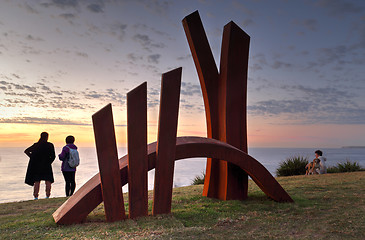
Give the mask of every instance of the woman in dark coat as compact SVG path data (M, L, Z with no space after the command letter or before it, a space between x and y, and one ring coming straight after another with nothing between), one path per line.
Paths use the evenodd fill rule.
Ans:
M55 158L55 154L54 145L48 141L48 132L42 132L39 141L28 148L24 151L26 155L30 157L26 174L25 183L31 186L34 186L34 190L33 195L34 195L34 199L38 199L40 181L44 180L46 184L46 197L49 198L51 191L51 185L54 181L53 173L51 164L52 164Z

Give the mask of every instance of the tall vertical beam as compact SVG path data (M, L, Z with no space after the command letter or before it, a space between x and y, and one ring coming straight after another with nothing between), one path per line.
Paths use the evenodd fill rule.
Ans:
M160 104L159 117L158 134L156 154L156 162L155 173L154 190L152 215L163 214L167 214L171 212L172 191L173 185L174 165L178 119L180 94L181 78L182 68L178 68L162 75L161 87Z
M183 24L201 84L205 106L207 121L207 127L208 137L234 144L247 153L246 109L247 75L248 47L249 37L239 27L232 22L225 27L222 44L220 73L218 73L200 17L197 11L182 19ZM232 164L225 161L212 159L208 159L203 194L205 196L226 200L231 199L245 199L247 196L247 190L248 176L242 171ZM239 42L244 39L243 43Z
M106 216L106 220L110 222L125 219L125 213L120 174L117 149L111 103L93 115L92 117L95 139L98 160L102 192L104 203L104 207Z
M246 109L247 103L247 84L248 62L250 37L232 21L224 26L222 41L220 67L219 91L219 109L220 115L219 119L220 131L220 140L229 144L247 153L248 148L247 143L247 113ZM246 199L248 187L248 175L241 169L237 166L227 162L227 199Z
M147 175L148 171L147 152L147 83L145 82L128 93L127 94L127 130L128 138L127 136L128 144L128 176L129 198L129 218L135 218L148 215L148 200Z
M203 97L206 113L206 117L208 132L208 137L218 139L218 89L219 73L205 32L198 11L196 11L185 17L182 21L185 32L188 42L198 74L202 90Z
M198 74L202 91L206 115L207 133L208 138L219 139L219 128L218 89L219 73L203 26L198 11L196 11L185 17L182 21L183 26ZM203 192L204 196L215 198L219 198L219 187L221 179L220 174L221 165L225 163L217 159L208 158L207 160L205 180Z

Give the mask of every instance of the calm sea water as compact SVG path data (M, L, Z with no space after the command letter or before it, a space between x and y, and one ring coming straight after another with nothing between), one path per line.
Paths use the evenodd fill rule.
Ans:
M33 199L32 192L32 187L24 183L24 179L29 158L23 152L25 148L0 148L0 203L5 202L29 200ZM249 148L249 154L261 162L273 175L280 162L291 156L304 156L311 160L314 158L314 151L317 149L301 148ZM195 176L200 175L205 169L206 159L200 158L180 160L175 163L174 187L178 187L190 185ZM77 170L76 177L76 190L89 180L93 176L98 172L98 168L95 148L79 148L81 163ZM365 148L333 148L329 149L321 149L327 159L327 165L331 166L347 160L356 161L363 167L365 167ZM57 157L52 166L54 174L55 182L52 186L52 190L51 197L60 197L65 195L64 190L64 180L60 168L61 163ZM153 189L154 172L153 170L148 173L148 180L149 190ZM40 198L45 198L44 185L42 181L40 192ZM119 148L119 158L126 154L126 148ZM61 148L56 148L56 153L60 153ZM126 185L123 190L127 191Z

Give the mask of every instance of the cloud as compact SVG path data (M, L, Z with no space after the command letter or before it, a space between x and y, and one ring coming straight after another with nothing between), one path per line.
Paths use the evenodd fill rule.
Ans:
M152 0L136 0L136 2L137 2L144 6L146 10L150 11L158 15L161 15L166 16L169 11L170 2L166 1Z
M252 114L259 115L268 115L266 114L275 115L279 115L283 113L297 113L308 112L310 108L311 104L311 102L300 100L268 100L264 101L260 101L253 105L248 106L247 108Z
M24 6L27 12L34 14L39 14L39 13L35 8L31 6L27 3L24 3Z
M60 17L65 19L68 20L74 19L76 16L75 14L69 13L66 13L58 15L60 16Z
M349 50L347 46L343 45L340 45L335 47L329 48L321 48L318 50L319 60L318 58L319 62L318 63L322 66L327 65L325 64L331 63L336 61L340 61L343 59L345 59L345 57L349 52Z
M32 86L21 84L11 83L13 82L0 81L0 84L6 86L7 86L7 90L11 90L13 88L17 90L23 90L28 91L33 93L37 92L37 88ZM16 74L13 74L14 77L18 79L21 77Z
M78 0L52 0L49 2L41 3L41 5L45 7L54 6L62 8L75 8L79 6Z
M243 13L243 14L248 16L252 16L254 15L253 11L247 8L246 5L236 0L232 2L233 6L234 9L239 11Z
M110 26L111 30L111 35L114 36L118 36L118 39L121 41L125 40L124 39L125 33L126 35L127 24L117 23L115 24L113 24Z
M364 7L357 5L354 1L336 0L321 0L317 2L317 5L326 9L327 11L331 16L342 17L353 14L360 13L364 10Z
M318 67L323 67L329 65L333 65L333 69L341 69L347 65L363 65L365 62L365 55L360 53L364 50L361 46L361 44L355 44L350 46L344 45L338 45L333 47L321 48L317 49L316 54L316 58L307 63L307 69Z
M91 93L83 95L87 98L91 99L95 98L94 99L104 98L105 96L105 94L100 94L94 91L91 92Z
M83 98L90 99L100 100L104 102L111 102L116 103L119 105L123 104L124 103L126 98L125 94L122 94L117 91L119 90L113 89L108 89L105 91L85 91L81 93Z
M30 35L27 35L26 39L32 41L45 41L43 39L39 37L35 37L29 34Z
M181 104L181 107L184 109L190 110L195 109L196 106L193 104Z
M253 64L249 66L250 71L258 71L263 69L262 66L256 63Z
M39 124L58 125L81 125L88 126L92 124L80 122L64 119L58 118L47 118L27 117L16 117L14 118L9 119L5 118L0 118L0 123L12 123L31 124Z
M119 90L110 88L105 90L94 91L86 90L57 90L59 88L46 85L40 81L33 86L19 84L4 80L0 82L0 88L4 93L7 98L5 102L0 102L0 106L17 107L21 108L30 106L45 109L76 109L95 109L95 102L110 102L120 106L124 104L125 100L125 95L119 92ZM85 101L86 98L92 101ZM2 79L7 79L3 75ZM8 77L10 81L13 78Z
M93 3L95 4L89 4L87 7L88 10L94 13L99 13L104 12L104 6L103 4L99 4Z
M151 96L159 96L160 94L160 89L154 88L152 88L148 90L148 95Z
M35 98L39 97L43 97L43 95L35 93L21 93L9 92L4 93L8 96L23 97Z
M176 58L179 62L180 61L188 59L192 59L192 55L190 54L186 54L188 55L178 57Z
M299 26L303 26L308 29L314 32L315 31L316 31L318 27L318 23L317 20L313 19L306 19L304 20L294 20L294 24Z
M24 55L38 55L42 53L42 50L41 49L37 49L31 46L25 45L25 43L22 47L21 45L21 53Z
M190 96L196 95L198 96L202 96L201 89L200 85L192 84L189 82L182 82L181 85L181 95Z
M85 58L88 58L88 54L83 52L76 52L75 54L78 56Z
M271 67L275 69L284 68L291 68L293 65L290 63L288 63L276 60L271 66Z
M272 99L261 101L251 104L247 107L249 114L256 116L262 116L279 117L282 124L294 124L292 123L304 124L365 124L365 106L360 106L353 100L355 96L349 92L332 87L315 88L298 85L294 86L284 85L279 87L287 93L283 95L285 99Z
M266 55L262 54L264 53L260 53L255 55L250 59L250 61L255 63L261 66L263 66L267 65Z
M151 40L149 36L145 34L137 34L133 36L133 40L137 41L144 49L151 51L151 48L163 48L166 46L162 43L156 43L152 40Z
M158 64L159 62L159 60L161 56L160 54L151 54L153 55L149 55L147 58L148 62Z
M134 24L133 27L135 29L141 30L143 32L149 31L159 36L165 36L171 39L170 35L168 33L158 30L157 29L150 26L145 25L147 24L136 23L138 24Z
M251 19L246 19L242 21L242 27L244 28L249 26L250 25L254 24L254 21Z
M20 76L17 74L14 73L11 75L18 79L20 79Z
M127 55L127 59L128 59L133 62L135 62L139 60L142 60L143 58L143 57L134 53L130 53Z

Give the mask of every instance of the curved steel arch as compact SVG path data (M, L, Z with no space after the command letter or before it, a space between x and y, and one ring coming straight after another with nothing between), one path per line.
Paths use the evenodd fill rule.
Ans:
M226 143L213 139L198 137L178 137L176 140L176 149L175 160L198 157L207 157L223 159L238 166L248 174L267 196L278 202L294 202L288 194L262 164L252 157L240 150ZM102 196L99 172L86 183L58 209L53 214L56 223L61 224L68 224L79 223L85 220L88 214L94 209L103 201ZM127 164L128 154L119 159L119 167L121 178L121 182L122 186L128 183L128 166ZM148 144L148 170L154 169L156 162L156 142Z

